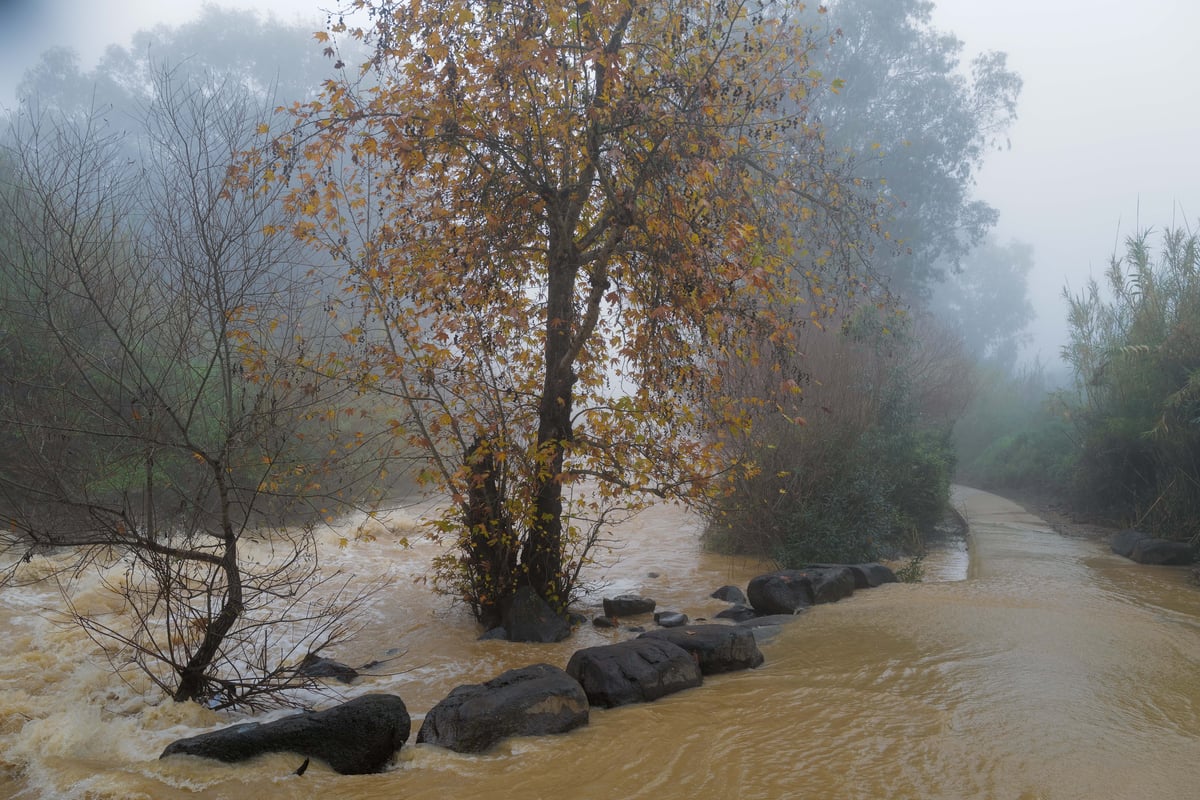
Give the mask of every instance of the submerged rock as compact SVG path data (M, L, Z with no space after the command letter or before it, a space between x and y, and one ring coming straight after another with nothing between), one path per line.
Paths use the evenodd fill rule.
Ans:
M181 754L198 756L232 763L275 752L294 752L306 757L324 760L333 769L342 774L362 774L380 772L408 738L411 727L410 717L400 697L388 694L368 694L323 711L304 712L266 723L245 723L173 742L165 748L160 758Z
M704 675L755 668L763 664L764 658L759 649L752 629L734 625L707 624L652 631L642 634L640 638L654 638L668 641L692 654Z
M699 666L690 653L669 641L653 638L639 638L614 644L587 648L574 652L565 671L581 684L590 704L595 706L608 707L651 701L684 689L702 685L702 674Z
M581 685L561 669L547 664L535 665L508 671L485 683L459 686L429 711L418 733L417 742L433 744L463 753L477 753L485 751L506 737L564 733L588 723L589 703Z

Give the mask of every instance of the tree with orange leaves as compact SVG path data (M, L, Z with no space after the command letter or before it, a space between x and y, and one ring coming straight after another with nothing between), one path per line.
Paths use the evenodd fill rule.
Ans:
M394 430L429 457L424 479L454 500L441 529L458 537L458 553L444 564L452 585L485 625L496 624L514 591L527 585L561 611L606 523L656 497L696 501L714 489L716 476L731 468L707 425L716 407L725 426L747 419L719 383L720 364L787 348L798 323L822 319L858 280L852 273L864 215L841 154L826 154L819 128L807 115L807 97L830 89L808 65L814 43L782 4L764 0L582 0L560 4L523 0L358 0L319 40L364 39L373 53L355 80L330 80L320 100L294 109L296 128L276 143L277 177L292 182L290 203L305 216L296 233L342 259L356 325L346 331L353 350L329 362L370 389L394 398Z

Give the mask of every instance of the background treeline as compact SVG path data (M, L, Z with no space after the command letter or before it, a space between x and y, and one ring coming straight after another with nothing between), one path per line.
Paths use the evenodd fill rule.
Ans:
M1123 252L1114 254L1101 281L1091 280L1079 293L1064 288L1070 335L1061 355L1071 371L1069 384L1049 391L1042 371L995 378L988 393L991 408L982 407L961 423L965 478L984 486L1052 494L1076 509L1122 524L1133 525L1172 539L1195 539L1200 533L1200 343L1200 280L1197 235L1187 228L1143 229L1125 240Z

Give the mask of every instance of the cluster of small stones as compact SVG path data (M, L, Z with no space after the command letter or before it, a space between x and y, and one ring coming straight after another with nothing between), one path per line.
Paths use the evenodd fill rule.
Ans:
M716 616L734 623L689 624L688 615L677 611L656 611L655 600L630 594L603 599L603 615L593 618L595 627L618 627L619 620L653 615L657 628L646 632L639 624L624 629L640 634L630 640L577 650L563 669L544 663L508 671L485 683L459 686L428 712L415 741L464 753L483 753L507 737L564 733L587 724L590 706L606 708L649 701L702 684L705 675L757 668L765 661L757 643L772 630L814 604L834 602L858 590L897 580L890 570L878 564L819 565L764 574L751 580L745 592L734 586L722 586L711 595L732 604ZM322 712L306 712L265 724L248 723L173 742L161 755L190 754L232 762L269 752L290 751L306 757L298 772L302 774L310 758L322 759L338 772L352 774L381 771L409 737L410 721L402 700L394 695L367 695ZM564 620L549 619L546 633L536 623L547 620L546 610L535 605L506 622L507 630L487 632L486 637L538 641L558 641ZM353 669L325 659L309 658L303 666L308 674L346 681L354 679Z

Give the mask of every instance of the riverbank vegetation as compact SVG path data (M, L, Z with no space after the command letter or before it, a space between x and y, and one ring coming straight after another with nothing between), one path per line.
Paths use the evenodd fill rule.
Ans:
M982 485L1000 488L1039 488L1057 493L1075 509L1125 525L1143 528L1164 538L1196 540L1200 533L1200 467L1195 458L1200 441L1197 425L1200 408L1200 337L1200 246L1196 233L1186 228L1145 229L1127 238L1122 252L1114 254L1102 281L1090 281L1080 292L1065 288L1070 337L1062 356L1071 369L1071 385L1039 396L1033 376L1006 384L1025 410L998 425L1003 430L968 467Z

